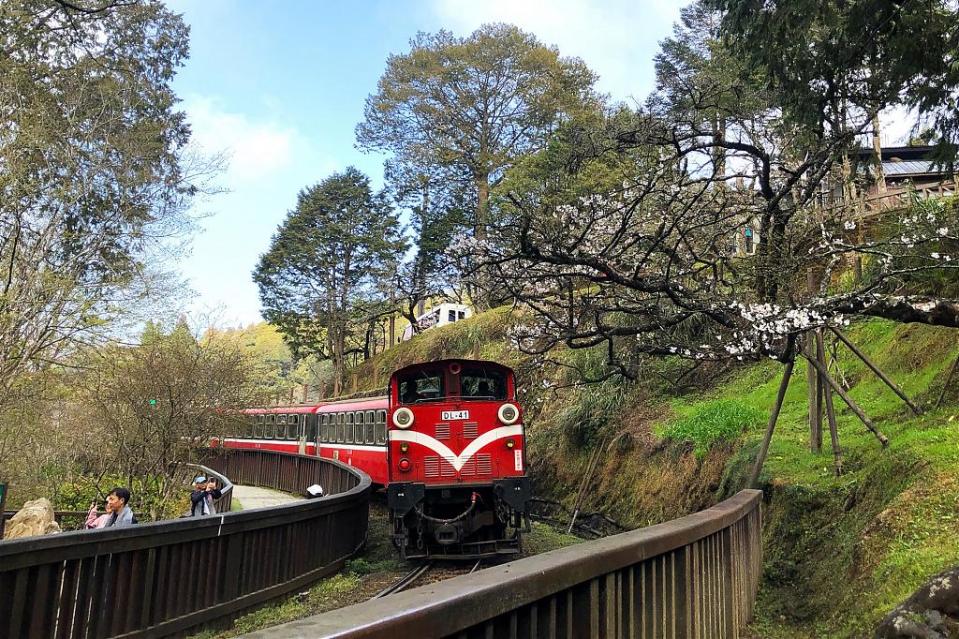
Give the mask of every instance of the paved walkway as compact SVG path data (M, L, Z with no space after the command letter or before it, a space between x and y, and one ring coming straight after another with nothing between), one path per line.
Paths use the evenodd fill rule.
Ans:
M304 498L274 490L250 486L234 485L234 492L233 496L234 500L239 501L243 510L249 510L289 503L303 499Z

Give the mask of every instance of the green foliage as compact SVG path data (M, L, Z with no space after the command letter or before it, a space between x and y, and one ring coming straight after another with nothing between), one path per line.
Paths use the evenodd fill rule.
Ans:
M813 129L835 125L829 118L843 118L852 107L880 110L898 104L918 111L935 132L937 142L945 143L940 150L950 159L955 157L959 128L959 114L955 107L955 92L959 84L959 66L953 63L959 50L955 36L957 6L948 0L925 0L903 3L874 0L847 2L836 0L798 0L770 3L759 0L707 0L706 6L727 11L723 18L723 34L735 53L767 81L788 119Z
M0 318L0 405L17 375L29 375L63 360L73 344L89 342L124 309L142 306L148 294L133 285L147 279L149 255L163 255L161 237L181 239L190 226L190 198L202 189L208 169L186 158L190 130L172 87L173 76L188 54L188 27L159 1L105 3L93 10L79 10L74 2L50 3L40 0L13 0L0 3L0 31L3 43L0 58L0 112L4 113L0 158L0 279L4 282Z
M560 123L596 107L599 100L592 88L597 78L581 60L560 57L558 50L542 45L536 37L508 24L486 24L462 39L445 30L432 34L420 33L411 41L409 53L390 56L375 93L366 100L364 120L356 129L359 148L393 153L387 164L387 178L398 197L413 206L413 221L419 232L418 251L411 273L413 299L425 297L427 273L434 270L440 253L447 247L457 225L481 238L486 236L489 213L488 201L491 187L506 169L521 158L542 148Z
M661 436L672 440L691 443L697 456L702 456L716 443L734 441L746 430L762 423L765 417L763 413L753 406L732 399L720 399L711 401L697 406L691 414L679 418L666 424L660 431Z
M281 330L296 357L314 353L333 359L334 380L341 383L347 346L358 326L365 326L371 311L389 295L383 286L388 286L406 246L400 235L400 225L396 213L382 194L376 195L371 191L369 178L350 166L345 172L333 175L299 193L296 208L291 211L272 239L269 250L261 257L254 273L266 319Z

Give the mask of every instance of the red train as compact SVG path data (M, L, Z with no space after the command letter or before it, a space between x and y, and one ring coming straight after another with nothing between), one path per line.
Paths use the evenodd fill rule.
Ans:
M528 506L532 489L526 472L525 441L521 409L516 400L516 382L511 369L493 362L469 360L444 360L408 366L392 374L386 395L300 406L245 410L248 420L244 434L225 438L225 447L275 450L334 458L364 470L375 483L385 487L393 528L393 539L404 558L455 558L513 554L520 551L521 531L529 529Z

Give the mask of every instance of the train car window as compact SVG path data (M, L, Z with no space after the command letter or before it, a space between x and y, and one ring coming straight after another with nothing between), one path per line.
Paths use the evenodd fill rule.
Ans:
M337 413L336 418L337 442L345 442L345 422L343 413Z
M258 415L255 417L254 434L254 438L262 438L263 433L263 429L264 415Z
M365 442L368 444L375 444L375 411L367 411L365 415Z
M306 432L306 440L309 442L314 442L317 438L317 416L314 414L308 414L305 416Z
M299 415L294 414L289 416L288 425L287 435L288 439L294 440L298 439L300 435L299 422Z
M345 414L346 428L346 441L350 443L355 442L354 429L353 430L354 420L354 412L350 412Z
M251 439L254 435L255 423L255 415L249 415L247 420L246 437Z
M275 433L275 439L284 439L286 436L286 423L287 419L286 415L277 415L275 421L276 426Z
M316 415L317 433L317 442L326 442L326 415Z
M420 370L408 374L398 380L400 401L405 404L409 404L438 399L445 397L444 378L442 372Z
M386 411L384 410L377 411L375 428L376 432L376 443L381 444L385 444L387 439L386 430Z
M361 410L355 413L354 420L354 442L360 444L364 443L365 439L364 420L364 414Z
M272 439L274 434L274 415L266 415L265 418L263 436L266 439Z
M480 367L464 367L460 375L461 396L468 399L505 400L507 391L506 376L502 371Z
M323 423L321 428L323 440L325 443L329 443L333 441L335 436L332 416L328 414L323 414Z

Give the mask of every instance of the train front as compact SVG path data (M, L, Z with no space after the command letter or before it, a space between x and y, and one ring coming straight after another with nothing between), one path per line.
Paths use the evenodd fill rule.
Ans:
M461 558L516 554L520 549L521 532L529 529L528 506L532 489L526 473L525 442L521 407L517 404L515 378L510 368L491 362L467 360L445 360L406 367L392 374L389 389L389 468L388 503L393 524L393 539L404 557Z

